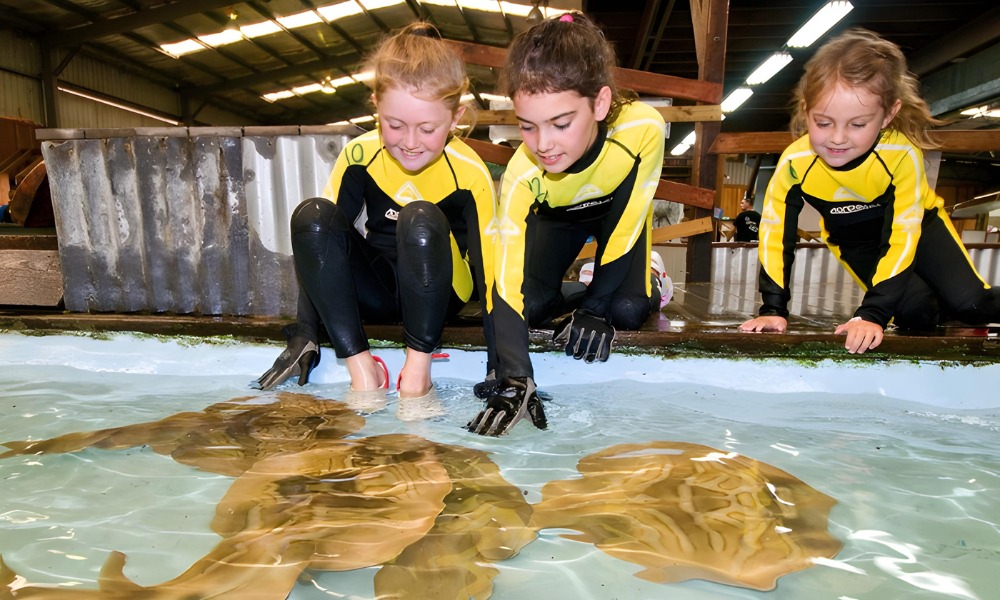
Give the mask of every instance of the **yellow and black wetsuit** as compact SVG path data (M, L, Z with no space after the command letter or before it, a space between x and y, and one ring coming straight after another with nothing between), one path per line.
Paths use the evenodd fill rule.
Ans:
M324 326L339 358L346 358L370 348L361 322L403 322L406 346L428 353L438 346L445 321L469 300L475 287L480 298L488 299L492 284L493 236L480 235L494 224L496 200L492 179L483 161L460 139L450 138L442 155L418 172L406 172L383 146L377 129L353 140L342 149L321 198L307 199L296 208L291 220L293 253L300 287L298 313L300 333L313 334Z
M659 297L652 303L649 270L653 197L663 165L664 121L655 109L638 101L625 106L609 129L602 122L595 144L564 173L547 173L523 143L511 158L503 178L498 216L499 238L496 248L496 283L492 309L500 368L498 377L533 377L528 350L528 328L560 314L562 277L591 236L597 243L594 275L579 307L607 317L615 328L636 329L648 318L653 304L659 307Z
M830 167L811 149L807 135L797 140L784 151L768 186L760 227L759 254L761 263L760 286L763 304L759 315L787 316L798 216L806 202L821 214L821 233L823 241L865 291L864 299L854 315L885 327L891 318L900 327L923 328L936 325L941 314L973 324L1000 319L1000 295L980 278L943 208L943 200L929 188L925 173L923 153L902 133L892 129L884 131L870 151L839 168Z

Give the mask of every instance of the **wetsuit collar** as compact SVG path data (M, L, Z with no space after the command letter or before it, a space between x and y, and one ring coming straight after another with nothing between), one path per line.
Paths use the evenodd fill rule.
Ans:
M579 173L583 171L593 164L599 156L607 137L608 126L604 120L598 123L598 131L594 142L588 150L574 163L562 172L569 173Z
M884 130L876 139L870 148L863 154L839 167L829 167L833 170L838 171L849 171L861 165L874 152L875 148L881 141L886 132Z

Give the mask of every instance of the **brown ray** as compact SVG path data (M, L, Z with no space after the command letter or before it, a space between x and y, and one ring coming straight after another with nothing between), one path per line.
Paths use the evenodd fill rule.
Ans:
M444 505L443 499L452 489L448 473L428 449L426 441L418 437L400 434L350 440L332 441L308 450L269 457L257 463L237 479L218 505L212 529L224 537L279 531L285 540L310 540L315 546L310 567L322 570L345 570L377 565L393 559L407 546L427 534Z
M161 595L181 585L212 585L207 572L227 573L237 559L243 570L227 576L239 580L253 566L269 569L278 563L293 571L301 560L287 560L286 548L309 546L308 567L320 570L342 570L385 564L375 583L380 596L417 599L430 588L443 597L489 598L497 570L486 563L511 557L537 536L531 521L532 508L519 489L509 484L484 452L437 443L409 435L387 435L349 440L340 439L360 429L365 420L339 402L282 392L272 396L240 398L210 406L203 413L185 412L154 422L67 435L35 442L10 442L5 455L72 452L91 447L113 449L145 445L180 462L208 471L238 477L218 508L212 528L226 539L178 580L140 590ZM111 587L118 591L134 585L119 574Z
M0 599L23 600L186 600L211 598L215 600L245 600L249 598L276 599L286 598L301 572L308 566L313 547L307 542L294 542L290 544L262 537L250 538L233 538L222 542L178 577L163 583L146 587L135 584L123 574L126 558L122 553L112 552L103 566L98 581L98 589L81 589L74 587L34 584L25 581L0 560Z
M521 491L503 478L496 464L491 461L485 452L456 446L428 442L453 482L453 489L444 499L445 505L429 533L409 546L395 559L381 568L375 578L375 593L380 600L391 600L434 598L465 598L486 599L492 594L492 581L499 571L484 562L502 560L513 556L525 545L536 538L536 530L529 524L533 510Z
M306 449L324 441L340 439L361 429L366 421L341 402L297 393L279 392L271 396L258 396L239 398L209 406L202 412L182 412L157 421L87 432L79 432L39 441L13 441L2 444L11 450L0 455L4 458L17 455L75 452L86 448L119 449L146 444L159 454L171 455L176 461L215 473L237 476L260 459L277 453Z
M773 589L779 576L812 566L814 557L834 557L843 545L827 532L829 511L836 501L783 471L753 459L704 446L676 441L617 445L582 459L577 466L583 478L550 482L543 487L543 501L535 506L533 524L539 528L570 528L582 533L564 537L591 543L612 556L646 567L637 577L661 583L700 579L761 590Z

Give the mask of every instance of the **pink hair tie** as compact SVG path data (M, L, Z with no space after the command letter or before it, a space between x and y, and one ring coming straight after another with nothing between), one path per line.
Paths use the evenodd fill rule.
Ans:
M564 22L573 22L574 20L572 14L566 13L565 13L559 17L559 21Z

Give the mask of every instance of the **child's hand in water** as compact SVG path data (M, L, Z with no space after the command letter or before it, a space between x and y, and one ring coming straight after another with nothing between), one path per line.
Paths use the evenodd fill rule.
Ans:
M867 350L874 349L880 344L883 339L884 332L882 327L878 324L863 320L859 317L855 317L850 320L838 326L835 331L836 335L846 334L847 338L845 344L845 348L851 353L863 353Z
M784 333L787 328L787 319L779 316L770 315L768 316L762 316L751 319L739 326L739 330L745 332L771 332Z

